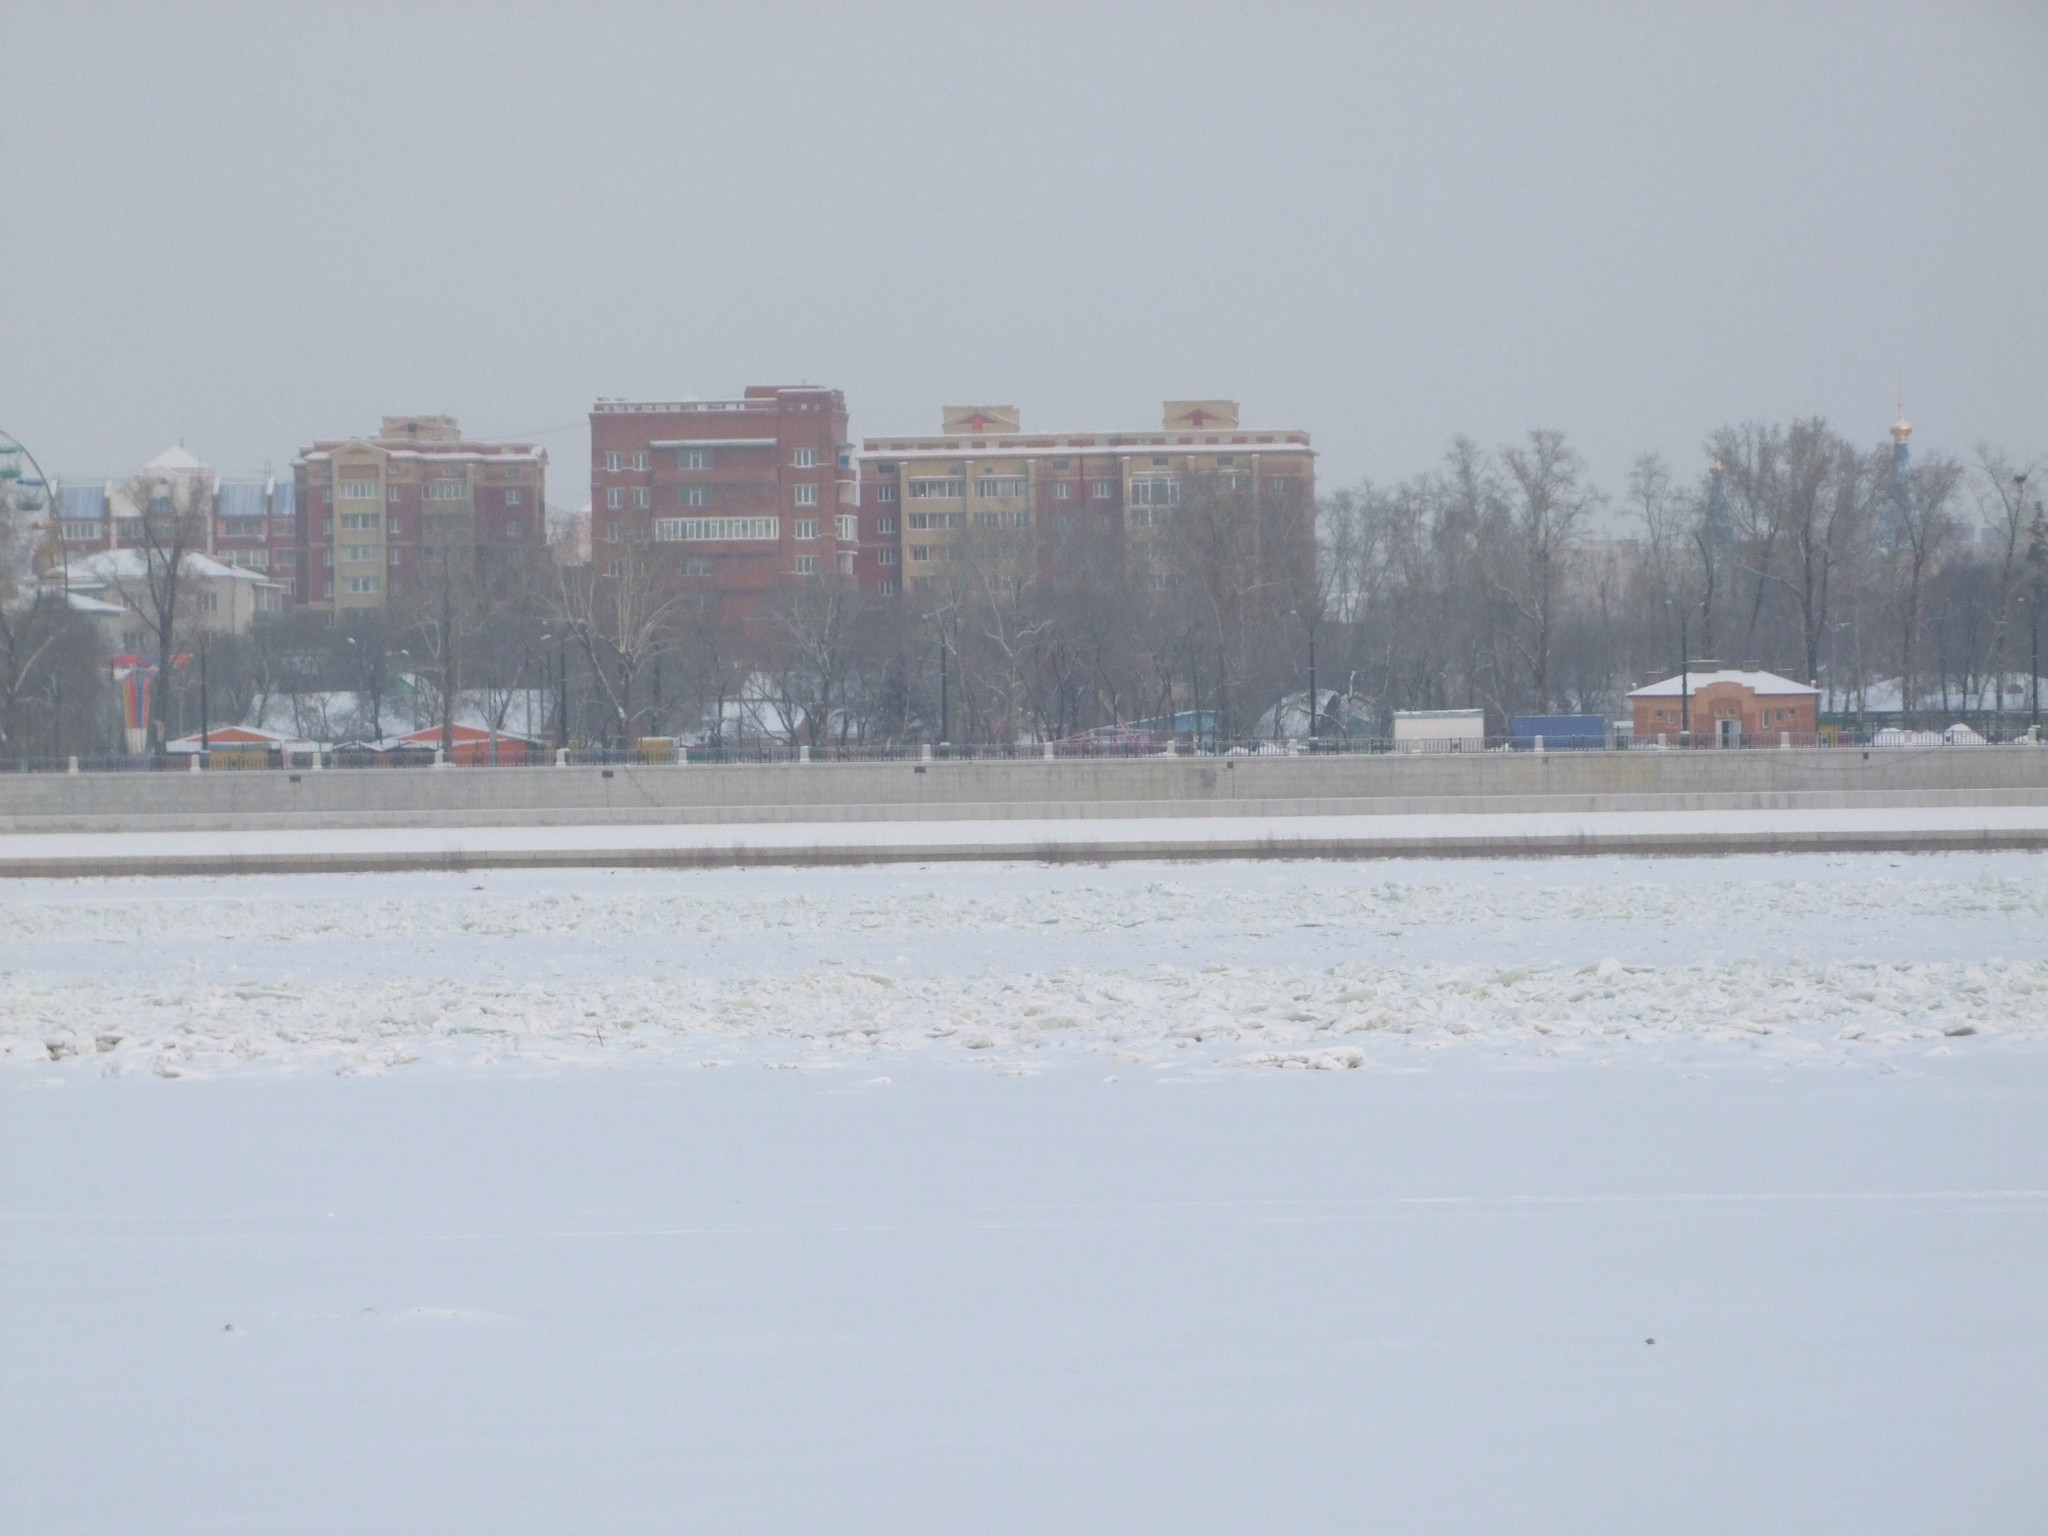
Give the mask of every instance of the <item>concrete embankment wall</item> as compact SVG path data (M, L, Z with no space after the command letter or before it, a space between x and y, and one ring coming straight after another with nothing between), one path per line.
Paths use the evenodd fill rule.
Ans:
M555 768L233 771L0 776L0 832L217 830L279 828L553 826L1107 817L1344 815L1548 811L1716 810L2048 804L2048 748L1874 749L1230 758Z

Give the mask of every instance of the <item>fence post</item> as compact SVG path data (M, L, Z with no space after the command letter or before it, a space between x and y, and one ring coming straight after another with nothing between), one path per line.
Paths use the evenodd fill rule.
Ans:
M1055 756L1054 747L1052 741L1047 741L1042 744L1042 758L1047 761L1053 760Z
M929 742L922 744L921 753L921 760L927 762L933 761L933 748Z
M1668 747L1668 733L1660 732L1657 739L1660 748Z
M1545 752L1545 737L1541 734L1536 734L1533 739L1534 751L1539 754Z
M811 760L811 747L807 744L799 744L798 764L808 764Z
M555 754L555 766L559 768L566 768L568 764L568 748L557 748Z
M1780 736L1780 749L1789 749L1791 745L1791 740L1790 733L1785 731L1781 731Z
M202 766L200 760L201 754L195 752L190 756L189 772L199 772Z
M448 766L443 756L443 752L441 748L437 746L434 750L434 754L433 767L440 768Z
M78 758L75 754L68 757L66 771L68 774L77 775L80 771Z

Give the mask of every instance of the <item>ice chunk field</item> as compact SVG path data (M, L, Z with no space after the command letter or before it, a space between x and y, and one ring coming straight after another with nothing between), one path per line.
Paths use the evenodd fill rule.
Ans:
M2048 1499L2048 862L2027 853L1702 858L262 877L0 883L0 1529L45 1532L1242 1532L2026 1532Z

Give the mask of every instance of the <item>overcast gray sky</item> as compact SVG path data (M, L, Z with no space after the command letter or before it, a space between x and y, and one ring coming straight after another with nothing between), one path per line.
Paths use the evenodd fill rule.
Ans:
M15 0L0 40L0 183L8 192L0 427L24 437L53 472L125 472L177 438L224 471L282 467L305 441L371 429L382 412L447 411L481 434L538 434L553 456L550 501L581 503L592 398L718 396L752 382L823 382L846 390L856 434L935 430L942 402L1017 403L1029 428L1151 426L1163 397L1236 397L1251 423L1311 429L1327 487L1424 468L1461 431L1493 445L1536 425L1565 429L1615 487L1634 452L1657 447L1692 472L1704 434L1723 421L1821 412L1857 438L1881 437L1901 372L1918 446L2048 448L2048 6L1493 6L1091 5L31 6Z

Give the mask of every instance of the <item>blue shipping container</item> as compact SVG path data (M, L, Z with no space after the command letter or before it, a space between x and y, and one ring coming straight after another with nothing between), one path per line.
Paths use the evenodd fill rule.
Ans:
M1518 750L1534 750L1536 737L1542 737L1545 750L1602 750L1608 744L1609 728L1604 716L1596 715L1516 716L1512 722L1513 745Z

